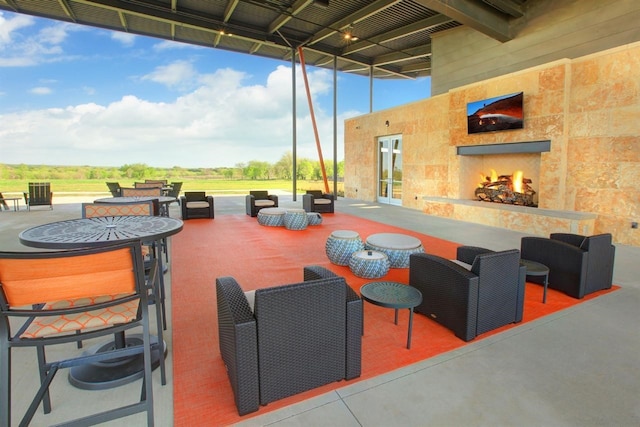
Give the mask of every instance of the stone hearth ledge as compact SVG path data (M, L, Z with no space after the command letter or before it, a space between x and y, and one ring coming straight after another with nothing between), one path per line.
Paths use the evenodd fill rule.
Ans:
M506 204L494 203L465 199L455 199L439 197L425 196L422 211L426 214L460 220L479 224L504 228L535 235L546 236L554 232L563 232L587 235L593 234L597 215L592 213L569 211L554 210Z

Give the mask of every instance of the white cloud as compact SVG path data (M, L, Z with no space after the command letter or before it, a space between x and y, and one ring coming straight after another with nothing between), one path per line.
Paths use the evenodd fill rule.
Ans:
M122 32L117 32L115 31L110 33L112 39L120 43L124 46L129 47L133 46L135 43L136 36L133 34Z
M292 150L291 69L281 65L271 72L264 84L244 85L249 75L232 69L221 69L209 75L198 75L189 62L181 61L155 70L145 78L164 84L179 84L182 78L199 83L196 88L169 102L152 102L130 94L107 105L83 104L61 109L47 109L0 115L0 149L5 163L33 163L50 164L53 159L64 159L67 164L90 164L100 166L118 166L131 163L143 163L158 167L203 167L232 166L238 163L259 160L275 163L284 153ZM318 158L306 100L302 77L298 76L298 157ZM314 106L325 159L332 159L333 118L318 107ZM330 92L331 72L319 71L308 75L313 96L325 95ZM338 148L338 159L343 158L342 149ZM338 131L341 148L342 131L341 127Z
M38 95L48 95L52 93L52 91L50 88L46 87L35 87L29 90L30 93Z
M5 16L0 10L0 48L2 48L6 45L12 42L13 38L13 34L22 28L34 25L34 19L26 15L16 15L9 18L8 20Z
M173 88L180 88L184 89L193 87L197 74L195 67L189 62L184 60L180 60L167 65L159 66L152 72L142 77L142 80L148 80Z
M179 42L170 40L164 40L160 42L153 45L153 50L158 51L163 51L177 49L203 49L203 47L186 43Z
M27 31L20 31L35 24L34 18L23 15L9 15L8 20L0 11L0 67L20 67L33 66L44 62L59 61L63 51L60 45L65 41L70 31L82 31L82 27L64 23L55 23L43 27L37 33L32 34Z

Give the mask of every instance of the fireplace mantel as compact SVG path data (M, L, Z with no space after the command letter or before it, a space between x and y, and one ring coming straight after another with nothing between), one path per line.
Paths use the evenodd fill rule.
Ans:
M483 202L475 200L466 200L424 196L422 211L427 214L513 230L538 235L546 236L553 232L559 232L576 233L585 235L594 234L596 214L586 212L568 211L562 211L504 204Z
M457 154L466 156L481 155L504 154L533 153L549 152L551 140L543 140L541 141L518 142L510 143L501 143L481 145L477 145L457 146Z

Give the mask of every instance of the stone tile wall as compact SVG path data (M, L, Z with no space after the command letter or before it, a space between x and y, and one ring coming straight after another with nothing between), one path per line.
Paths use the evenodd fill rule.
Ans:
M611 232L616 243L640 246L640 229L631 229L631 222L640 220L640 42L628 45L573 60L563 60L451 90L447 93L420 101L350 119L345 122L345 196L376 201L376 141L379 136L401 134L403 139L403 206L422 210L429 214L474 221L541 235L556 231L598 233ZM471 207L456 202L460 200L460 158L456 153L456 146L547 140L551 140L551 152L541 153L538 192L540 209L559 212L558 217L534 215L530 216L525 212L496 213L494 208ZM468 135L466 123L466 104L470 102L520 91L524 91L524 129ZM594 213L596 218L577 223L562 219L565 212ZM451 199L452 203L425 201L425 197Z

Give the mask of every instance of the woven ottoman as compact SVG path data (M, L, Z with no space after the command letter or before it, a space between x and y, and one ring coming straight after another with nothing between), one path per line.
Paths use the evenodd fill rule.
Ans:
M260 225L267 226L284 226L284 218L286 211L285 209L277 208L264 208L257 212L257 220Z
M388 256L390 264L390 268L409 268L409 256L414 253L423 253L424 249L420 240L412 236L394 233L379 233L369 236L366 240L365 245L365 249L379 251L384 253Z
M337 265L348 266L353 253L364 249L364 245L358 233L354 231L346 230L334 230L328 238L325 245L326 254L332 263Z
M362 278L379 278L384 276L388 273L390 265L389 259L385 253L377 251L363 250L352 253L349 265L351 272L355 275Z
M308 225L320 225L322 222L322 217L320 213L314 212L307 212L308 221Z
M307 212L302 209L288 209L284 215L284 225L286 229L291 230L303 230L307 228L308 222Z

